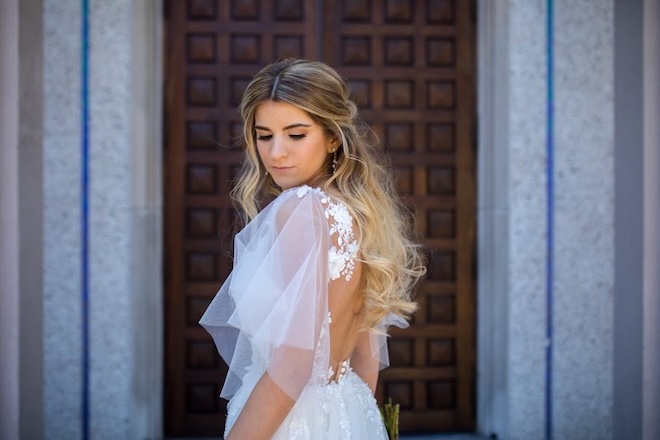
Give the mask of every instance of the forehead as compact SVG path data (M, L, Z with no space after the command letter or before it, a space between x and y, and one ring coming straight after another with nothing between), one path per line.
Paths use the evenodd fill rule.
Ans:
M289 103L269 100L258 105L255 112L255 125L273 128L282 128L297 123L303 123L311 125L317 125L307 112Z

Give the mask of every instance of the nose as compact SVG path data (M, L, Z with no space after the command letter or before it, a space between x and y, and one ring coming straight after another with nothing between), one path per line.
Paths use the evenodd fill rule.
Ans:
M276 160L280 159L287 156L288 154L286 142L282 137L278 136L274 136L271 146L270 153L271 159Z

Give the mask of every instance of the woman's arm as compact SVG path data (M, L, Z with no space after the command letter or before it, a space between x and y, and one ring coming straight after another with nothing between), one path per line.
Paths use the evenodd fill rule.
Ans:
M360 377L369 387L373 395L375 395L378 379L379 373L376 369L376 371L366 372L356 372Z
M351 360L352 368L369 387L374 395L375 394L379 373L379 364L377 354L372 353L370 340L373 336L366 331L363 331L359 337Z
M266 357L267 369L252 390L235 423L227 434L226 440L247 440L270 439L282 423L310 380L317 350L329 351L328 343L319 344L320 329L327 324L328 227L319 196L309 190L307 194L289 193L280 205L275 207L275 217L266 217L275 224L263 232L271 243L268 251L254 251L261 259L255 262L254 256L246 254L244 248L242 259L251 258L244 269L243 285L233 287L245 295L236 302L236 316L253 350L261 350ZM252 352L247 352L242 360L250 359Z
M279 387L266 372L256 385L232 428L224 440L242 440L246 439L255 440L266 440L271 438L288 414L293 406L295 401Z

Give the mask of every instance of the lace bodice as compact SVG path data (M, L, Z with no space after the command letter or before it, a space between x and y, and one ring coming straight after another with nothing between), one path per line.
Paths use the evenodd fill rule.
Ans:
M379 413L369 387L361 378L361 374L370 374L388 365L386 338L387 327L394 323L395 315L384 317L376 332L362 335L348 359L332 359L329 337L344 329L343 315L333 316L330 310L330 290L344 294L357 287L360 272L358 231L354 229L353 219L347 205L320 189L303 186L284 191L268 205L236 236L234 244L234 261L232 271L199 321L213 338L220 354L228 366L227 376L220 396L229 400L228 427L233 424L256 384L266 372L282 391L295 400L296 404L274 439L386 439Z
M314 188L307 186L301 186L297 191L297 195L300 199L310 192L314 192L320 196L320 202L324 206L325 218L329 220L330 225L329 232L330 237L337 243L328 250L328 275L331 280L335 280L343 276L347 282L351 279L355 265L355 258L358 248L358 244L353 231L353 219L349 212L348 208L342 203L338 201L334 201L330 196L319 188Z
M348 346L338 351L336 360L331 356L330 335L332 326L339 325L338 316L330 316L329 290L345 294L347 289L355 289L359 278L359 235L348 207L342 201L318 188L303 186L284 191L261 211L236 235L234 243L234 261L232 271L199 321L213 338L220 354L228 366L227 378L221 392L221 397L230 399L241 388L254 385L265 370L274 382L293 399L297 399L306 387L339 383L345 371L375 371L387 365L386 328L394 322L388 315L379 325L379 332L360 337L359 355ZM344 321L332 334L347 328ZM330 365L334 371L329 374Z

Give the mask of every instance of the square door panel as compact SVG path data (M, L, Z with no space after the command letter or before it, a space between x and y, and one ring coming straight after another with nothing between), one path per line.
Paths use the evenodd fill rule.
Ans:
M217 123L213 121L188 121L186 124L186 145L189 150L207 150L216 148L218 136Z
M231 5L230 12L232 20L241 21L254 21L259 20L260 16L260 8L261 0L231 0Z
M196 33L188 35L186 42L187 44L187 56L188 62L193 64L202 63L211 64L216 61L216 54L217 50L216 45L216 35L212 33Z
M192 107L208 107L217 105L217 82L215 78L211 77L189 77L187 83L187 96L188 104Z
M430 324L439 324L446 325L455 323L455 299L453 295L429 295L426 302L427 306L427 322Z
M217 17L217 2L214 0L187 0L187 17L191 20L215 20Z

